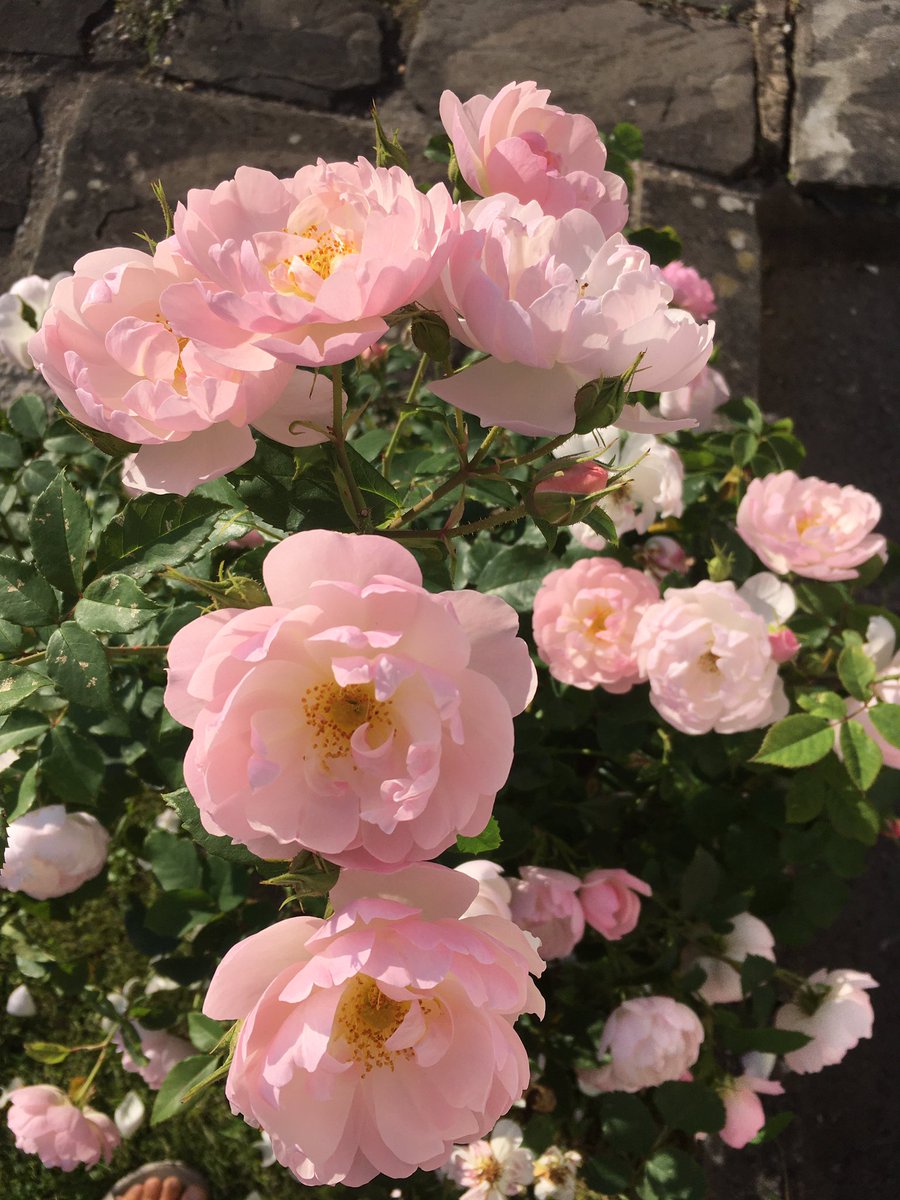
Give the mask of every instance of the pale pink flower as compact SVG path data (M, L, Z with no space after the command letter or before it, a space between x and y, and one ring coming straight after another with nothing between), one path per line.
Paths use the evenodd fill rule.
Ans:
M772 653L765 621L740 597L731 581L717 583L707 580L691 588L668 590L662 601L644 612L633 640L639 669L649 680L651 703L669 724L685 733L698 734L709 732L732 733L763 727L788 714L788 704Z
M422 194L410 176L399 167L375 167L361 157L356 163L318 161L285 180L246 165L213 190L193 189L175 211L173 244L201 278L170 288L162 299L162 310L171 323L223 364L245 370L258 370L272 364L272 356L286 363L315 367L346 362L377 341L388 329L384 316L414 301L433 284L445 261L456 222L455 208L443 183Z
M749 577L738 590L738 594L749 604L751 608L765 619L768 627L770 646L774 660L779 664L792 660L800 650L799 638L784 624L795 613L797 606L796 596L791 586L770 572L762 572Z
M729 1079L720 1093L725 1109L726 1123L718 1134L725 1144L735 1149L742 1149L756 1137L765 1125L766 1119L760 1095L782 1095L784 1087L776 1081L747 1074Z
M513 754L513 717L530 701L536 678L514 609L498 598L471 591L428 592L413 554L385 537L316 530L291 535L268 552L262 572L273 605L251 609L225 609L204 615L178 632L170 645L166 704L173 717L195 730L183 771L207 831L226 834L266 858L289 858L305 848L338 863L379 869L434 857L461 835L476 836L487 824L496 793L507 780Z
M715 423L715 412L730 399L730 390L722 374L707 364L694 379L677 389L665 391L660 395L659 404L660 414L667 419L693 418L696 422L695 428L699 432L711 429Z
M895 654L896 635L893 627L886 617L876 616L870 619L867 629L867 640L863 648L876 666L876 680L873 686L873 698L866 704L848 696L845 701L846 710L850 718L859 724L880 749L885 766L900 770L900 747L895 746L886 740L872 722L869 710L879 703L900 704L900 653ZM842 757L840 740L836 738L835 749L838 757Z
M621 868L591 870L585 878L578 894L587 924L610 941L616 941L634 930L638 922L641 908L640 896L649 897L653 894L650 885Z
M706 973L705 982L695 990L708 1004L735 1003L741 1000L744 996L739 972L722 958L742 964L748 955L762 957L775 962L774 937L764 922L749 913L741 913L730 919L730 931L721 937L721 958L690 952L685 956L685 965L698 964Z
M134 1029L140 1039L141 1049L147 1060L144 1064L138 1063L129 1052L120 1033L116 1034L113 1041L121 1055L121 1065L125 1071L138 1074L151 1090L158 1090L171 1069L184 1059L196 1052L189 1042L164 1030L148 1030L136 1022L132 1022Z
M534 1163L534 1193L537 1200L574 1200L576 1189L578 1171L583 1162L581 1154L573 1150L564 1151L555 1146L549 1146Z
M478 884L478 894L463 916L491 915L511 919L510 903L512 891L510 884L503 876L503 868L490 860L469 860L459 865L454 869L476 880Z
M31 810L10 823L7 830L8 842L0 875L0 887L13 891L21 891L35 899L41 900L71 893L102 870L106 861L110 835L96 818L86 812L67 813L63 805L51 805Z
M687 574L694 560L689 558L683 547L674 539L665 535L653 535L635 550L635 557L654 579L660 582L670 573Z
M522 1130L514 1121L506 1119L497 1123L489 1139L483 1139L455 1149L451 1154L447 1167L448 1177L465 1189L460 1200L502 1200L506 1197L520 1195L534 1178L534 1157L531 1151L524 1147Z
M632 641L642 614L660 599L657 585L643 572L620 565L616 559L599 556L577 560L572 566L550 572L543 580L534 600L533 629L538 652L548 665L552 676L562 682L587 690L599 687L613 693L624 693L644 678L638 667Z
M479 417L483 425L497 425L529 435L564 435L575 427L575 394L588 380L621 376L643 355L633 386L650 391L673 389L695 377L711 354L713 326L699 326L689 314L667 307L672 292L644 250L629 245L619 233L607 239L597 219L580 209L558 218L545 215L534 201L521 206L512 196L503 194L462 206L459 234L438 285L424 302L438 309L459 341L493 356L428 387L445 401ZM637 428L652 417L638 405L626 406L617 422L622 428ZM693 420L671 423L656 419L657 428L692 426Z
M704 1035L703 1025L692 1009L666 996L646 996L625 1001L614 1010L607 1021L597 1051L599 1060L609 1055L609 1062L599 1068L579 1070L578 1075L579 1087L588 1095L617 1091L634 1092L672 1080L678 1080L696 1062Z
M403 1179L419 1167L430 1171L445 1165L455 1143L482 1139L529 1085L529 1062L513 1024L524 1010L542 1014L543 1003L529 974L539 975L544 968L530 937L497 916L462 916L478 894L476 880L434 864L420 864L388 875L345 870L331 893L334 915L326 920L307 916L283 920L233 947L216 970L203 1009L214 1019L242 1021L225 1091L234 1111L269 1133L277 1159L306 1184L361 1186L379 1173Z
M628 216L627 189L624 180L605 169L607 152L594 123L586 116L569 113L547 102L551 93L531 82L509 83L492 98L479 94L462 103L451 90L441 94L440 117L453 145L460 172L470 188L481 197L507 192L523 203L535 200L546 214L560 218L573 209L587 209L599 222L608 237L624 228Z
M49 280L36 275L27 276L14 282L8 291L0 295L0 357L26 369L34 369L34 363L28 351L28 344L36 329L40 327L56 286L61 280L67 277L67 272L52 276Z
M855 579L860 565L871 557L885 553L886 543L884 536L871 532L881 518L881 506L874 497L851 486L842 487L813 477L799 478L794 471L783 471L752 480L737 511L737 532L769 569L779 574L792 573L828 582Z
M540 955L545 961L569 955L584 935L585 919L577 894L581 882L576 876L560 870L534 866L522 866L519 871L520 879L511 879L512 895L510 904L513 922L540 939Z
M7 1116L8 1125L15 1138L16 1147L23 1152L37 1155L45 1167L58 1168L65 1172L73 1171L80 1165L93 1168L101 1159L108 1163L122 1138L110 1117L86 1106L79 1109L59 1088L48 1085L35 1085L17 1088L9 1094L10 1106Z
M861 1038L871 1038L874 1018L871 1001L865 991L879 986L871 975L849 969L830 971L821 969L808 978L804 993L776 1011L774 1022L776 1028L796 1031L808 1035L812 1040L800 1049L784 1054L785 1064L796 1073L815 1073L826 1067L841 1062L848 1051L856 1046Z
M696 269L676 260L662 268L662 275L673 292L672 304L687 311L699 321L704 321L717 310L713 288L707 279L701 276Z
M28 347L47 382L77 421L141 446L122 475L125 486L140 492L186 494L200 483L221 476L251 458L256 450L250 425L285 445L302 446L324 441L326 434L291 424L302 420L323 426L332 420L331 382L269 358L244 371L214 360L161 312L163 293L177 283L193 292L193 271L166 241L151 255L125 247L93 252L77 260L74 277L64 279L54 291L52 307Z

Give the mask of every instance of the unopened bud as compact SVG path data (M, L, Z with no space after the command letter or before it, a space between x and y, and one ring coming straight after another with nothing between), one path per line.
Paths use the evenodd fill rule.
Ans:
M386 342L380 340L362 350L359 357L364 366L369 367L377 366L385 359L388 353L389 347Z
M713 582L725 582L731 578L733 566L733 555L718 548L716 554L707 561L708 578Z
M790 661L796 656L800 648L800 643L795 633L785 626L769 632L769 641L774 661L780 664Z
M575 405L576 422L573 431L578 434L587 434L596 429L615 424L625 405L627 397L625 382L622 378L593 380L585 384L576 392Z
M607 485L609 472L595 461L575 463L538 479L529 499L529 509L535 517L552 525L569 525L583 520L594 507L597 495L603 492Z
M417 349L434 360L443 363L448 360L450 353L450 334L447 324L437 313L423 312L413 320L411 328L412 340Z

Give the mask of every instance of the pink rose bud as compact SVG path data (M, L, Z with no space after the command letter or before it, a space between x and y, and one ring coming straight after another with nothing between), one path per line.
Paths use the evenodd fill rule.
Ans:
M746 1074L729 1080L720 1093L726 1111L726 1122L719 1135L724 1143L734 1149L742 1149L756 1137L765 1124L765 1115L759 1095L781 1095L784 1091L783 1085L775 1081Z
M696 269L676 259L661 270L662 278L673 290L672 306L687 311L699 321L704 321L717 310L713 288L707 280L700 275Z
M736 1003L743 998L740 975L724 958L741 963L751 954L775 962L774 937L763 921L748 913L742 913L731 919L729 932L724 935L721 942L722 958L691 953L685 954L685 966L695 963L702 967L706 974L705 982L697 989L697 993L709 1004L726 1003Z
M0 887L13 891L21 891L35 899L41 900L71 893L101 871L106 862L109 834L92 815L82 812L69 814L62 805L52 805L30 811L9 824L8 841L0 877Z
M586 876L578 895L587 923L608 940L615 941L634 930L639 920L641 905L640 896L650 897L653 891L648 884L620 868L594 870Z
M380 340L369 346L363 349L359 356L360 359L365 366L370 368L376 366L385 360L389 351L389 344L382 340Z
M752 480L737 512L737 532L770 570L780 574L792 572L805 577L829 582L856 579L859 565L886 549L885 537L872 532L881 517L881 506L874 497L851 486L842 487L814 477L800 478L791 470Z
M827 1066L840 1063L848 1051L856 1046L861 1038L871 1038L874 1018L871 1001L865 991L879 986L869 974L847 969L828 971L822 968L808 979L806 988L791 1002L777 1010L774 1021L775 1027L804 1033L813 1039L806 1046L784 1055L785 1064L796 1073L817 1073Z
M787 627L783 627L774 632L770 632L769 639L773 659L780 665L795 658L800 649L800 642L795 633Z
M15 1089L11 1094L7 1121L18 1149L26 1153L37 1155L45 1167L71 1172L81 1163L90 1169L102 1159L108 1163L121 1138L113 1121L107 1116L89 1107L80 1108L74 1105L60 1088L47 1085L34 1085Z
M250 530L239 538L229 540L226 544L227 548L234 551L242 551L255 549L265 544L265 540L262 534L257 530Z
M555 525L568 525L585 519L594 506L594 501L588 498L602 491L606 487L609 472L596 462L583 462L553 471L539 480L534 487L531 497L531 510L536 517Z
M546 961L568 955L584 935L585 919L577 894L581 882L576 876L559 870L533 866L520 867L520 879L511 881L512 891L511 907L512 919L517 925L540 939L540 955Z
M175 1065L196 1052L191 1044L184 1039L173 1035L164 1030L149 1030L134 1021L133 1026L140 1039L142 1052L147 1059L146 1063L140 1064L133 1058L127 1049L120 1033L115 1036L113 1040L121 1055L121 1065L125 1071L138 1074L151 1090L158 1090L169 1072Z
M891 818L886 820L882 831L882 835L892 840L900 840L900 818Z
M665 535L651 536L634 555L643 566L657 581L662 581L669 573L687 574L694 560L688 557L683 547L674 539Z
M672 1080L678 1080L697 1060L704 1033L700 1020L691 1008L666 996L650 996L627 1000L614 1010L607 1021L597 1048L598 1059L610 1055L610 1061L603 1067L578 1071L579 1086L587 1095L617 1091L634 1092Z

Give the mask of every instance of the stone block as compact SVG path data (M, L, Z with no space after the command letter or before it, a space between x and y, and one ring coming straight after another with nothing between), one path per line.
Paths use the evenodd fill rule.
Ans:
M511 80L533 80L553 90L552 100L568 110L588 113L604 130L625 119L640 126L645 135L649 159L726 176L740 173L753 159L756 131L752 34L749 29L723 21L647 9L628 0L430 0L420 15L407 66L407 87L416 104L427 114L436 112L441 91L449 87L464 99L476 93L492 93Z
M900 107L897 102L900 73L900 0L804 0L797 10L795 50L793 69L796 89L791 154L793 173L800 182L895 188L900 186Z
M0 0L0 28L2 32L2 50L6 52L72 57L82 55L82 35L89 20L105 6L106 0Z
M13 230L23 219L27 208L32 161L36 155L38 143L38 133L26 99L22 96L0 97L0 230Z

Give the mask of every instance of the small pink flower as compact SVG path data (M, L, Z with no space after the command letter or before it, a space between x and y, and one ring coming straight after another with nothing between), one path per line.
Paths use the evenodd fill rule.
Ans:
M702 1024L692 1009L666 996L646 996L625 1001L610 1015L597 1048L598 1059L609 1055L610 1062L599 1068L578 1071L579 1087L589 1095L617 1091L634 1092L672 1080L678 1080L697 1060L704 1033Z
M788 714L788 704L772 653L765 620L752 610L730 582L717 583L706 580L692 588L669 589L661 602L644 611L633 640L639 671L650 680L651 702L668 723L685 733L732 733L766 726Z
M787 627L783 627L776 632L768 634L773 660L780 665L794 659L799 652L801 644L796 634Z
M879 986L871 975L848 969L829 971L821 968L807 980L808 996L802 996L776 1010L774 1022L776 1028L802 1032L813 1039L807 1045L783 1055L786 1066L798 1073L815 1073L826 1067L841 1062L848 1051L856 1046L861 1038L871 1038L874 1018L871 1001L865 991Z
M886 548L885 537L871 532L881 518L881 507L874 497L851 486L844 487L812 477L801 479L791 470L752 480L737 511L737 530L744 541L769 569L779 574L792 573L828 582L855 579L858 574L856 568L873 556L883 554Z
M578 559L572 566L554 571L544 578L534 601L533 629L538 650L554 677L565 683L588 690L599 686L612 693L624 693L644 678L639 669L633 643L641 615L660 598L657 586L644 572L622 566L612 557Z
M71 1103L63 1091L50 1085L18 1087L9 1094L10 1106L7 1116L8 1125L15 1138L16 1147L23 1152L37 1155L45 1167L71 1172L81 1164L93 1168L102 1158L107 1164L122 1139L113 1121L107 1116L87 1106L80 1108Z
M496 794L508 778L513 752L513 718L530 701L536 676L513 609L499 598L470 591L428 592L413 554L388 538L318 530L294 534L268 552L262 572L273 605L250 609L223 609L200 617L177 633L170 646L166 704L173 717L195 730L185 762L185 778L209 833L224 833L266 858L290 858L304 848L340 864L382 869L435 857L461 834L475 837L487 824Z
M361 1186L379 1173L405 1179L418 1167L431 1171L446 1164L455 1143L482 1139L525 1090L529 1081L529 1060L513 1026L524 1010L542 1014L543 1004L531 978L544 970L530 937L499 916L463 916L477 895L477 881L435 864L420 864L388 875L345 870L330 895L335 914L327 920L306 916L283 920L233 947L216 970L203 1009L214 1019L242 1021L225 1090L233 1110L270 1135L276 1158L306 1184Z
M191 1044L184 1039L171 1034L164 1030L148 1030L135 1021L133 1026L140 1039L142 1052L148 1061L140 1065L128 1051L120 1033L113 1040L121 1055L121 1065L125 1071L138 1074L151 1090L158 1090L171 1069L185 1058L195 1053Z
M0 886L11 891L21 891L35 899L41 900L71 893L102 870L106 862L110 835L91 814L83 813L67 813L63 805L50 805L31 810L10 823L8 830L8 842L0 875Z
M694 418L697 432L711 429L715 424L714 413L730 399L730 390L723 376L707 364L695 378L680 388L664 392L660 395L659 408L662 416L668 419Z
M742 964L749 954L775 962L774 938L771 932L763 922L749 913L742 913L731 919L729 932L723 936L721 943L722 958L689 953L686 957L686 964L698 964L706 973L706 980L696 991L708 1004L737 1003L744 995L738 971L722 959L729 959Z
M523 203L535 200L546 214L561 217L573 209L586 209L599 221L608 237L622 230L628 215L626 184L620 177L605 170L607 153L594 123L584 115L571 114L547 102L551 93L530 82L508 84L492 98L479 94L462 103L451 90L441 94L440 117L453 145L460 172L471 189L482 197L507 192Z
M534 1194L537 1200L575 1200L578 1171L583 1162L582 1155L576 1151L564 1151L556 1146L549 1146L534 1163Z
M704 321L713 313L717 311L714 292L710 283L695 270L677 259L662 269L662 275L673 291L672 305L691 313L698 321Z
M649 538L635 552L635 557L654 579L660 582L670 573L687 574L693 563L681 545L674 539L665 535L656 535Z
M587 923L609 941L616 941L634 930L638 922L641 908L640 896L648 897L652 895L652 889L648 884L620 868L592 870L585 878L578 895Z
M574 875L555 869L524 865L519 872L520 878L511 880L512 892L511 905L512 919L520 927L540 939L540 955L545 961L569 955L584 935L585 919L577 894L581 881Z
M57 284L66 277L68 273L59 273L48 280L34 274L23 278L13 283L7 292L0 294L0 359L4 358L25 369L34 369L34 363L28 351L28 344L35 331L41 324ZM31 323L32 317L36 325Z
M478 882L478 895L463 916L495 915L510 920L511 916L510 903L512 892L510 884L503 876L503 868L490 860L468 860L454 869Z
M506 1197L521 1195L534 1179L534 1155L522 1145L523 1134L521 1129L513 1120L498 1121L488 1140L480 1140L456 1149L451 1153L447 1168L448 1177L465 1189L460 1200L502 1200Z
M742 1149L756 1137L765 1125L766 1118L759 1095L781 1095L784 1091L783 1085L775 1081L744 1074L738 1077L731 1078L720 1093L726 1111L726 1122L719 1135L725 1144L735 1149Z

